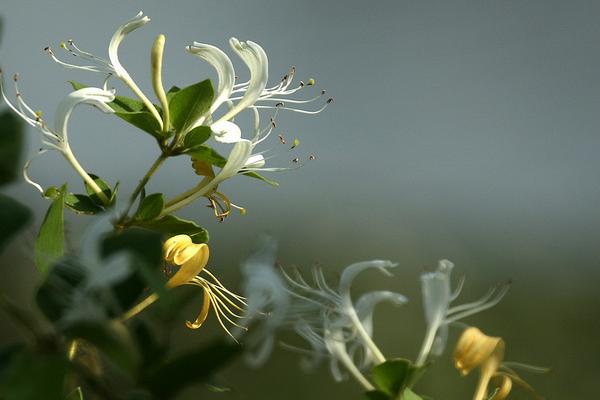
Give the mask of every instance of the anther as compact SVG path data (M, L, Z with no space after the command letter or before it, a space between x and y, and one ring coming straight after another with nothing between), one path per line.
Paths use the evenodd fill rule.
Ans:
M292 149L293 149L297 147L300 143L299 139L295 138L291 147L289 148Z
M308 159L310 160L314 160L317 158L313 155L309 155Z
M276 128L276 123L274 119L272 118L271 117L270 121L272 128Z
M334 97L330 98L325 102L328 104L332 103L334 102L334 98L332 98Z
M19 74L17 73L16 72L13 76L13 81L16 82L19 80Z
M291 161L294 163L298 163L299 162L299 158L295 158Z
M308 86L311 86L315 84L316 82L314 78L310 78L307 83Z
M283 107L285 104L283 102L279 102L275 104L275 107Z
M45 46L43 50L49 52L51 52L51 50L49 46Z
M321 95L324 95L326 92L326 90L321 90Z
M304 87L305 85L306 84L302 81L300 81L299 84L300 87Z
M279 134L278 136L281 143L284 144L286 143L286 140L284 136L282 135L284 134Z

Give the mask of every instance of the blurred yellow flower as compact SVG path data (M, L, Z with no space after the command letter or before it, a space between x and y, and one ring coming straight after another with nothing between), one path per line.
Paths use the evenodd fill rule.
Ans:
M541 399L527 383L513 370L503 363L505 348L505 343L503 339L499 337L488 336L475 327L470 327L465 329L458 341L454 353L455 367L459 370L462 375L467 375L472 369L480 367L480 378L472 400L481 400L485 399L494 400L503 400L507 398L512 388L513 382L518 384L527 390L537 399ZM493 378L498 381L490 398L488 392L490 383Z

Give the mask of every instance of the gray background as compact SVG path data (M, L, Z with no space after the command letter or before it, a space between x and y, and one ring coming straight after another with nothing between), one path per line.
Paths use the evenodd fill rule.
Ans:
M383 287L401 290L413 299L403 310L382 306L376 318L377 340L390 356L414 357L424 329L420 308L418 274L444 257L457 263L457 275L468 276L464 299L474 299L489 286L510 278L515 282L508 296L497 308L466 321L507 340L507 359L554 367L550 376L525 376L548 398L591 398L597 391L600 324L597 287L600 182L597 152L600 147L599 26L600 3L591 1L266 1L106 1L102 2L1 0L0 11L6 24L0 55L3 70L21 73L22 91L33 108L44 110L49 121L71 78L94 84L99 76L65 70L49 61L41 48L72 37L84 48L102 56L115 27L142 8L154 21L124 40L121 61L150 96L148 50L157 33L167 34L165 86L189 84L214 75L211 69L183 52L183 46L195 40L226 47L229 36L258 41L268 52L273 84L294 64L301 78L315 77L319 88L326 88L337 100L326 112L315 117L286 114L280 118L278 131L300 139L299 156L315 154L318 159L298 170L273 176L283 184L277 190L244 177L230 181L221 188L249 212L217 225L202 201L180 213L203 223L211 230L211 265L234 288L239 280L238 266L260 233L268 232L280 241L280 260L287 265L323 264L333 280L342 267L354 261L375 258L393 259L402 265L394 280L366 274L356 289ZM86 168L113 182L119 178L126 193L157 155L152 140L117 120L84 108L74 116L70 129L74 149ZM263 369L250 370L240 362L227 369L225 379L234 389L229 393L208 396L237 399L272 398L361 398L354 382L334 384L326 368L307 375L298 368L296 355L279 350ZM10 295L27 303L36 284L30 258L34 227L18 245L2 256L2 288ZM476 376L461 379L446 355L418 388L438 399L468 398ZM149 185L149 190L175 194L196 182L185 159L171 161ZM80 183L59 157L53 154L33 165L32 174L45 185L60 185L68 175L73 188ZM30 187L22 184L8 190L42 214L47 203ZM181 348L221 333L213 327L198 331L179 330ZM294 156L273 138L264 148L274 148L272 164L287 166ZM3 322L2 335L7 341L19 332ZM37 132L29 131L30 151L40 145ZM71 232L80 232L82 222L71 219ZM203 390L191 390L183 397L192 398ZM245 69L234 59L242 77Z

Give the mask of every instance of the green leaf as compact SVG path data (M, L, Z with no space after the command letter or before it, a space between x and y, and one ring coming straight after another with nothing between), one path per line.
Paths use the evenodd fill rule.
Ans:
M179 90L174 93L169 103L169 108L172 126L178 132L184 131L199 118L208 112L213 100L214 93L211 82L208 79Z
M203 145L199 145L185 152L186 154L190 155L193 160L200 160L205 162L210 165L214 165L222 169L228 160L222 156L213 149L207 146Z
M135 112L114 112L117 116L134 126L150 134L158 140L162 140L164 136L161 132L161 128L158 121L153 115L153 114L147 111L139 111Z
M70 259L63 259L55 265L38 291L36 297L36 301L39 308L49 321L54 322L59 321L65 314L73 304L73 298L76 288L85 280L86 274L84 267L79 264L74 260Z
M279 186L279 183L273 180L271 180L257 173L252 171L253 172L248 172L241 174L243 175L257 179L258 179L270 185L277 187Z
M402 399L420 399L420 397L413 393L410 389L422 375L428 366L416 367L411 361L404 359L394 359L385 362L374 367L371 372L373 380L377 389L394 399L398 397L402 392Z
M377 390L372 390L364 393L366 395L368 399L373 400L394 400L387 394L381 391Z
M170 102L174 95L182 89L177 86L172 86L168 91L166 94L167 100L169 102Z
M227 343L223 341L217 341L210 345L202 348L189 350L184 354L173 360L167 362L162 366L150 374L143 380L147 387L154 393L157 398L164 399L174 398L178 392L190 385L203 382L210 378L214 373L234 359L234 357L241 353L242 349L239 345ZM195 368L189 368L192 364Z
M69 367L68 361L64 355L56 353L52 353L34 352L30 350L24 350L12 356L11 363L5 377L0 384L0 391L3 399L10 400L37 400L41 399L50 400L63 400L63 393L64 383Z
M82 194L78 194L68 193L65 197L65 205L70 209L75 212L79 214L83 214L92 215L102 212L103 208L99 207L89 196Z
M0 185L4 185L13 181L20 175L20 160L23 144L23 130L21 122L13 112L5 111L0 114Z
M3 194L0 194L0 252L5 247L9 240L21 230L31 219L31 214L30 210L15 200Z
M124 96L115 96L115 100L108 104L115 112L116 115L127 122L150 134L158 140L163 139L159 122L155 118L142 101ZM76 91L77 90L89 86L73 81L68 81ZM159 112L161 112L160 107L155 106Z
M158 217L162 211L164 207L164 196L160 193L156 193L148 196L143 199L140 203L139 207L134 216L134 219L141 221L147 221L152 220Z
M39 271L43 273L47 273L51 265L63 256L64 252L64 205L65 201L66 185L63 185L57 197L52 202L47 212L39 232L35 245L35 263Z
M169 236L172 236L180 234L185 234L191 237L194 243L207 243L209 239L208 232L203 228L192 221L184 220L172 215L166 215L159 219L151 221L143 221L135 222L137 226L143 227Z
M114 198L112 191L110 187L104 180L97 176L93 174L89 174L93 180L98 186L101 190L104 195L112 202ZM88 196L97 206L105 207L105 205L98 195L94 191L85 181L84 183Z
M136 348L126 328L119 322L112 322L105 320L86 316L70 322L62 329L63 334L70 340L77 339L82 339L98 348L105 355L117 365L127 371L133 371L139 361L139 356Z
M193 150L196 147L201 145L209 139L213 131L207 126L198 126L186 134L184 138L184 148L185 148L184 152L188 152Z

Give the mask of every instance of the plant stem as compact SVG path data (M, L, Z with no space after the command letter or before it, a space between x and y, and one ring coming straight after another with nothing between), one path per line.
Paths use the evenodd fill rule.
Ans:
M159 169L162 164L168 157L163 151L158 158L154 162L146 173L142 178L134 190L130 198L128 206L122 218L126 218L130 211L137 198L155 172Z
M110 205L110 201L106 196L102 190L91 177L84 169L75 157L69 146L68 145L63 149L62 153L65 158L71 165L75 170L83 179L87 184L101 200L105 206Z

